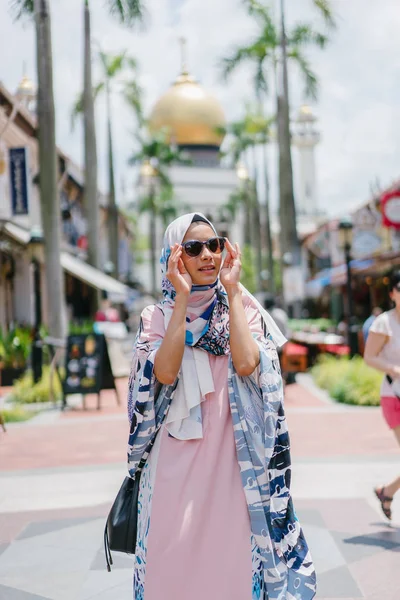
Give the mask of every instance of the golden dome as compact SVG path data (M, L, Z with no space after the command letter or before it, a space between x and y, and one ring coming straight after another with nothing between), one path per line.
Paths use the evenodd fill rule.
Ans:
M225 125L225 117L221 106L217 100L207 92L203 88L197 81L184 70L171 87L157 102L152 111L149 121L149 128L152 133L165 129L170 132L171 141L182 146L191 146L195 145L220 147L224 136L216 132L217 128Z
M311 107L305 104L301 106L301 107L298 114L297 120L299 123L304 122L313 122L317 120L316 117L313 112Z
M34 84L30 78L25 75L24 75L18 87L17 91L17 95L29 97L34 97L35 93L35 88Z

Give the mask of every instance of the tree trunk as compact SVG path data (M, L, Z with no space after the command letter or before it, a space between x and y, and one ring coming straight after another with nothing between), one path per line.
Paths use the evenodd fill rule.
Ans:
M273 243L271 227L270 208L270 187L268 171L268 161L266 145L263 143L263 159L265 186L265 234L266 240L267 260L269 276L268 283L268 290L274 295L276 290L275 281L275 272L273 254Z
M290 117L287 60L286 33L284 14L284 0L281 0L281 58L282 62L281 83L277 98L279 161L279 189L280 203L279 210L281 234L281 257L286 253L291 253L292 257L292 265L299 265L301 261L301 257L300 246L297 233L296 218L296 212L293 185L293 173L291 151Z
M243 195L245 215L245 222L244 241L245 245L251 247L252 243L252 213L251 206L252 202L251 193L251 183L249 179L244 181L243 188Z
M113 265L113 270L112 274L115 278L119 278L119 235L118 212L116 203L113 158L112 130L111 121L111 100L110 95L109 82L107 82L106 94L107 98L107 124L108 146L108 158L109 180L109 194L108 217L108 230L109 252L109 258Z
M100 261L99 243L100 235L100 219L97 184L97 157L95 124L94 103L92 79L91 34L89 1L85 0L84 11L84 81L83 104L84 126L84 151L85 173L85 190L84 207L87 224L88 250L88 263L97 268L101 268Z
M254 193L254 197L252 205L252 234L254 237L254 241L253 245L255 249L256 261L256 273L257 291L262 290L262 280L261 273L263 269L262 260L262 233L261 210L259 199L257 183L258 181L258 176L257 157L256 148L254 145L252 149L254 169L253 167Z
M37 110L38 114L40 193L41 214L44 237L44 245L49 335L58 338L63 338L66 334L64 277L61 266L60 259L61 224L60 201L57 186L57 160L55 130L55 113L53 89L51 27L49 9L47 0L35 0L34 6L35 14L37 52L38 96Z
M155 199L155 189L153 181L150 186L150 208L149 215L150 221L149 226L150 248L151 270L151 292L154 298L157 298L158 294L157 283L157 269L158 265L157 260L157 250L156 243L157 245L156 232L156 222Z

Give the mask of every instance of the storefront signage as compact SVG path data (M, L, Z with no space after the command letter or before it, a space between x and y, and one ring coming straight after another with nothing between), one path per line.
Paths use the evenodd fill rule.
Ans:
M400 191L394 191L383 195L381 199L381 206L383 221L383 226L393 228L400 229Z
M28 149L24 147L20 148L9 148L9 155L10 181L12 216L26 215L29 214L29 174L28 153Z

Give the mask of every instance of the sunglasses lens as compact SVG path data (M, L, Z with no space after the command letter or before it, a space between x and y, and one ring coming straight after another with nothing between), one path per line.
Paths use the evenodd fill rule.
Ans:
M201 252L203 246L201 242L197 241L191 241L184 244L183 245L184 248L188 256L194 257L198 256Z
M210 238L212 239L208 241L208 246L211 252L215 253L213 254L218 254L223 251L225 244L225 239L223 238Z
M208 241L207 245L209 249L212 253L216 253L220 251L220 246L219 239L217 238L212 238Z

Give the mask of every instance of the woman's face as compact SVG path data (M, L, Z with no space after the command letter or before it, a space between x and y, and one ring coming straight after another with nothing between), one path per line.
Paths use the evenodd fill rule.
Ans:
M222 252L218 253L212 253L204 244L201 254L195 257L189 257L183 248L182 259L185 267L191 277L194 284L199 285L209 285L215 282L218 276L220 270L222 259ZM191 240L206 241L216 236L214 230L207 224L203 222L196 222L191 224L186 233L182 243Z

